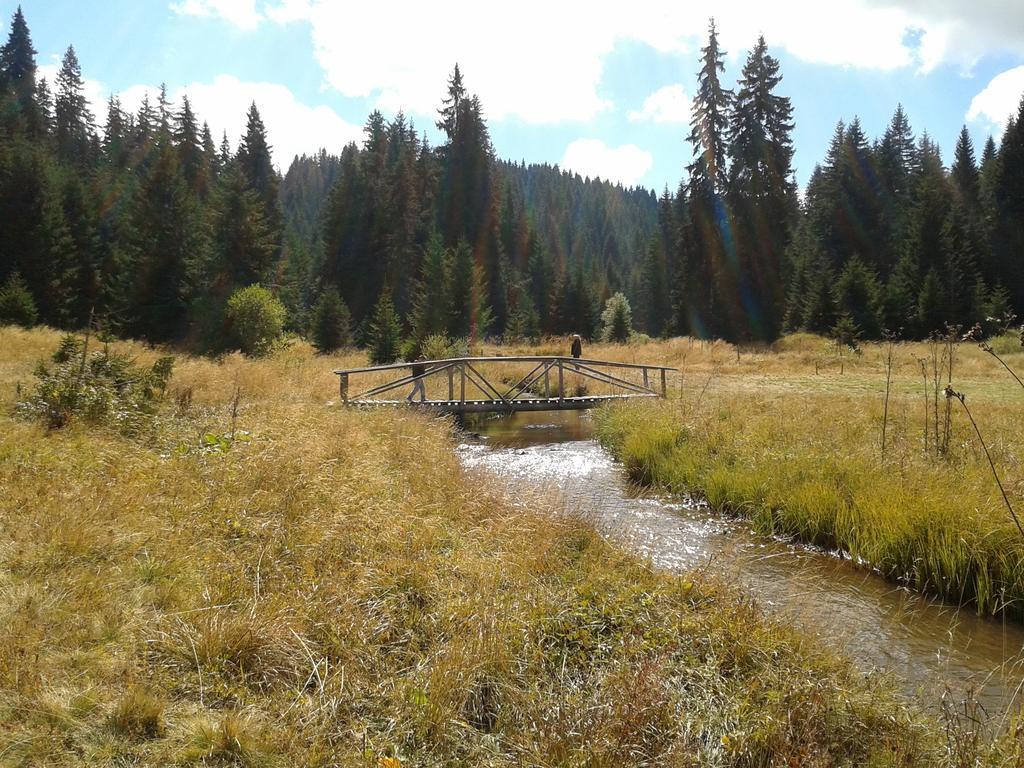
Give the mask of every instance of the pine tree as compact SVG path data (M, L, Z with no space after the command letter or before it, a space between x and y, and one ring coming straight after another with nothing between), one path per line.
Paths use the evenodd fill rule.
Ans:
M448 84L448 94L443 100L443 105L439 112L439 119L436 124L438 129L444 132L449 141L455 138L462 103L466 96L462 75L458 64L456 63Z
M917 321L921 335L928 335L943 331L947 318L945 310L945 303L940 280L936 269L932 266L926 274L919 293L917 308Z
M104 126L102 146L104 157L108 165L118 169L125 169L129 161L129 140L127 119L117 96L112 94L108 101L107 118Z
M26 130L31 137L37 138L45 134L37 99L35 54L29 30L20 5L14 14L8 39L0 50L0 104L3 108L3 122L10 131L16 128ZM2 96L7 89L11 91L10 104L13 109L6 108Z
M380 365L394 363L400 355L401 341L401 323L396 311L389 291L385 290L381 295L376 306L370 328L369 338L370 356L371 364Z
M94 132L93 117L88 107L79 63L73 47L69 46L63 58L62 65L57 77L57 89L54 114L55 122L55 137L58 156L63 162L79 167L85 167L90 164L91 156L90 148Z
M980 205L979 186L979 174L975 159L973 143L967 128L963 126L956 145L954 163L951 169L951 179L960 201L968 215L973 216L977 213Z
M640 294L644 320L644 331L653 336L667 335L670 328L672 310L667 267L664 247L660 238L652 237L648 245L646 256L643 266L642 285Z
M724 194L727 180L727 149L728 119L733 97L730 91L722 87L720 77L724 69L724 52L720 49L714 19L709 22L708 42L701 50L701 68L698 74L698 89L694 100L689 141L693 147L695 162L688 166L692 184L709 187L715 194Z
M321 295L313 309L311 320L311 336L314 347L323 355L351 345L351 315L335 288L329 286Z
M602 325L601 336L602 340L607 342L624 343L628 342L633 331L632 326L632 313L629 303L623 293L619 292L610 297L607 301L601 317Z
M247 128L239 144L237 159L240 168L249 184L264 202L267 220L275 227L279 225L280 215L278 204L278 178L272 162L266 129L255 103L252 103L247 114Z
M31 294L27 286L17 272L11 274L0 288L0 325L12 324L27 327L33 326L38 318L38 312Z
M996 279L1004 285L1010 294L1012 305L1017 310L1024 308L1024 98L1022 98L1018 114L1007 127L1000 146L994 189L997 215L993 235L997 270Z
M863 338L874 339L880 338L881 330L879 316L880 287L875 275L859 256L854 255L847 264L836 283L834 292L836 309L840 316L848 315L860 331Z
M482 268L475 263L471 249L465 241L460 241L454 249L451 259L451 266L448 296L449 300L449 316L448 335L454 338L465 338L475 341L485 336L491 323L492 315L486 302L487 296Z
M914 336L919 334L918 323L917 300L921 282L920 265L913 249L907 248L901 256L887 282L882 301L882 321L885 329L891 331L903 330L903 335Z
M435 232L431 236L424 251L413 301L413 307L410 319L413 340L419 345L429 336L447 333L449 329L449 314L448 309L451 305L449 294L449 254L445 251L439 235Z
M765 40L761 37L748 57L739 80L730 123L730 209L733 215L736 251L740 265L736 281L745 304L737 330L741 335L770 340L778 336L782 328L784 299L783 262L797 212L796 188L792 180L792 107L789 99L776 94L775 90L782 80L778 61L768 54Z
M178 162L189 190L203 201L208 196L210 188L210 172L203 149L199 127L188 97L183 96L181 109L174 116L173 137L178 155Z
M195 264L204 263L206 245L197 202L190 194L178 167L176 153L168 143L157 149L156 155L141 180L128 215L123 261L118 270L126 284L120 292L125 304L118 313L127 333L153 341L163 342L181 337L187 328L188 312L195 286L189 280Z
M251 284L264 282L268 276L277 247L276 240L265 218L263 203L238 167L233 165L222 176L209 207L210 230L209 235L210 261L206 270L205 291L223 300L235 290Z
M905 233L905 224L912 202L912 177L917 165L916 146L909 121L901 105L898 106L885 132L874 153L878 179L880 211L881 249L879 264L883 273L891 271L903 252L903 237Z

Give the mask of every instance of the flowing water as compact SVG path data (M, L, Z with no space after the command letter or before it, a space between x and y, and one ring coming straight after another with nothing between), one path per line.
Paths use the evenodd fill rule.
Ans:
M480 420L469 427L473 431L458 450L464 466L496 476L506 483L512 497L527 505L539 495L559 494L568 510L584 515L602 531L665 569L678 572L701 568L741 585L762 605L820 637L831 647L843 649L865 670L882 669L895 673L910 692L933 704L947 687L958 698L972 691L991 716L1018 704L1024 673L1024 626L977 617L969 608L961 611L917 595L835 555L795 543L756 534L745 522L717 514L704 503L684 498L671 498L631 487L624 470L594 439L587 412L543 412Z

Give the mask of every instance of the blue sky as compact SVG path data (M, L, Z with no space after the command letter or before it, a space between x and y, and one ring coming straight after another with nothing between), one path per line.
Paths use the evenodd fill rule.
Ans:
M133 109L144 93L165 81L173 97L187 92L200 116L236 143L248 103L255 99L269 127L278 165L286 166L294 152L336 150L358 138L367 114L376 107L390 117L401 107L436 142L433 120L452 64L461 63L469 89L480 94L500 158L559 164L580 172L658 189L677 186L691 151L685 142L699 49L705 34L708 10L657 0L633 0L629 3L524 0L506 4L459 0L429 6L405 0L376 5L320 0L21 0L44 74L51 76L67 44L75 44L97 112L113 90ZM802 184L823 155L837 120L859 116L869 136L880 135L898 102L902 102L916 131L926 130L939 142L948 163L960 125L967 123L979 150L988 133L998 133L1024 93L1024 3L992 0L842 0L780 0L774 3L734 0L714 4L731 83L739 73L747 49L761 33L782 64L782 92L793 99L796 121L796 171ZM17 2L0 0L0 11L8 24Z

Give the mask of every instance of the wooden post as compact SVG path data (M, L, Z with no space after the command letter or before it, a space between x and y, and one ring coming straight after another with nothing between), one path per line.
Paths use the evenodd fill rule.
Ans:
M667 393L666 372L663 368L661 371L661 383L662 397L667 399Z
M460 401L464 406L466 399L466 364L463 362L460 367L461 373L461 390Z
M645 367L643 370L643 384L645 388L650 389L648 373L648 369Z
M549 374L550 366L545 369L544 374L544 384L545 398L549 399L551 398L550 383L550 379Z
M563 364L560 359L557 364L558 366L558 395L560 403L564 398L565 396L564 387Z
M346 372L339 375L340 398L343 404L347 406L349 396L348 392L349 388L349 376Z
M447 371L448 377L448 401L450 402L454 400L454 367L449 367Z

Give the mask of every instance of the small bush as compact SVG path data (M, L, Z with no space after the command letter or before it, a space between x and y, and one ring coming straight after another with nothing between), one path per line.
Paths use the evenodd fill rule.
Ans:
M35 324L38 318L38 313L34 300L25 283L18 273L13 273L8 279L0 290L0 325L9 324L31 327Z
M332 287L324 291L313 309L311 323L311 336L314 347L322 354L333 352L351 344L351 314L336 289Z
M232 293L227 304L226 315L231 340L243 353L253 356L260 356L268 353L282 336L286 317L284 306L265 288L255 284Z
M118 735L135 738L155 738L161 734L163 726L164 703L143 687L133 686L119 699L109 717L109 724L112 731Z
M156 411L158 400L164 393L173 368L174 357L161 357L149 370L136 367L131 358L111 351L106 344L101 350L88 353L83 341L70 334L63 337L57 350L52 357L52 367L40 361L35 372L38 382L35 392L27 399L16 404L16 412L24 418L43 421L50 429L60 428L77 418L89 423L111 426L126 434L136 434L148 423Z

